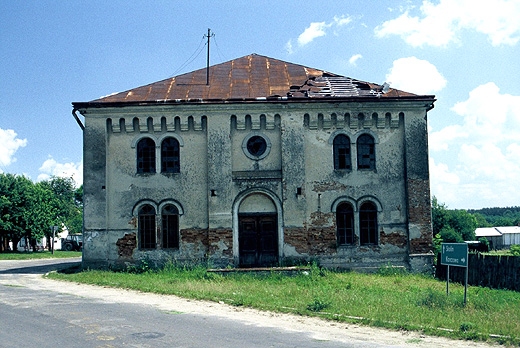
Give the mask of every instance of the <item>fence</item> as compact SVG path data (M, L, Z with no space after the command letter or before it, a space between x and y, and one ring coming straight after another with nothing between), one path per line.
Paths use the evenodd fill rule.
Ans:
M475 254L471 253L468 259L468 285L481 286L500 289L507 289L516 291L520 291L520 256L507 256L485 255L478 253ZM456 267L450 266L450 280L456 282L464 284L465 274L465 268L461 267ZM437 259L436 276L439 279L446 279L446 274L447 266L440 264L440 254Z

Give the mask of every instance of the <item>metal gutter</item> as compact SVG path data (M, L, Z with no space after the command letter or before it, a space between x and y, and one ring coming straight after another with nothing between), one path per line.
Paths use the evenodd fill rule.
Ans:
M78 110L78 108L74 107L73 111L72 109L72 114L76 121L80 127L83 132L85 129L85 127L81 121L76 113Z

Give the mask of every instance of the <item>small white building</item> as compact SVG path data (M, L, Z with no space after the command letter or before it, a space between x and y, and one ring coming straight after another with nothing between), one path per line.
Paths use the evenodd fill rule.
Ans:
M477 228L475 231L476 237L477 239L483 237L487 238L489 240L491 249L501 249L508 248L512 245L520 245L520 226L507 226L505 227L499 227Z

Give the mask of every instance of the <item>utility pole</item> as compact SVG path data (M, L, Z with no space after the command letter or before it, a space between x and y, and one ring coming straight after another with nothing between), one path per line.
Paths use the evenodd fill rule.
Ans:
M208 27L208 31L207 35L204 35L205 39L207 37L207 77L206 85L210 86L209 85L209 73L210 55L210 38L213 37L214 37L214 32L212 35L210 27L209 29Z

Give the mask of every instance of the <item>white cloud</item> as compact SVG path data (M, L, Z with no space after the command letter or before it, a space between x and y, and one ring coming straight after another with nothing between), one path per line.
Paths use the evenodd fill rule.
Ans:
M50 157L45 161L39 169L39 171L42 173L38 175L37 181L48 180L52 176L68 178L72 177L79 187L83 182L83 162L77 163L72 162L66 163L58 163L54 158Z
M362 58L362 55L360 54L356 54L354 55L349 59L349 63L354 66L356 66L358 60Z
M299 46L303 46L311 42L316 38L318 37L325 36L326 34L325 29L327 28L327 24L324 22L314 22L310 24L310 25L303 33L299 35L298 40Z
M516 0L477 1L471 0L441 0L436 4L425 0L420 8L421 16L411 16L408 9L397 18L387 21L375 28L375 35L380 38L392 35L399 35L409 44L415 47L424 45L437 46L446 46L453 42L458 42L460 33L465 30L473 30L487 36L493 46L506 45L515 45L520 37L520 2Z
M432 162L430 167L431 173L432 191L440 201L459 208L475 208L518 205L518 197L520 197L520 141L520 96L514 96L507 94L501 94L499 88L493 83L488 83L477 87L469 93L468 99L455 104L452 109L461 119L461 125L452 125L430 135L430 148L435 151L450 150L450 157L455 157L457 165L453 168L443 167ZM451 174L461 179L459 183L450 182Z
M459 125L450 125L437 132L431 132L429 136L429 149L433 151L449 150L449 145L451 141L460 138L466 138L470 135Z
M299 47L302 47L312 42L317 38L325 36L332 30L335 35L339 35L336 30L349 24L352 22L352 18L349 16L336 16L329 22L313 22L298 36L297 41ZM292 39L287 42L286 47L287 52L290 54L294 52L293 48Z
M498 86L495 83L491 82L479 86L469 93L469 98L465 101L456 103L452 108L454 112L463 118L464 128L468 133L472 134L472 140L477 143L481 144L490 143L495 143L507 141L518 141L520 138L520 96L515 96L507 94L501 94Z
M443 89L446 85L447 81L434 65L425 60L421 60L413 56L412 57L402 58L395 60L392 67L386 77L386 81L394 88L417 94L430 94Z
M0 128L0 167L7 166L16 161L15 154L18 149L27 145L27 139L21 139L17 138L17 133L13 130L9 129L5 130Z

